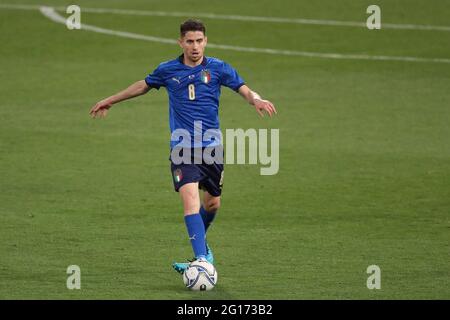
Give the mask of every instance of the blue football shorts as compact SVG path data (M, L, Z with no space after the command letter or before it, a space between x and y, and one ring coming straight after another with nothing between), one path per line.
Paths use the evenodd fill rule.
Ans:
M178 192L179 190L184 184L198 182L199 184L199 189L205 190L213 196L220 196L222 191L224 167L223 163L216 163L208 164L201 158L197 158L197 162L202 162L197 164L195 163L196 155L195 149L191 149L191 161L188 163L175 164L170 156L171 165L171 169L175 192ZM223 158L223 147L219 149L222 154L222 160ZM179 153L181 157L183 154L183 149ZM203 155L204 148L201 148L202 150L201 154ZM214 156L215 152L212 152L212 156Z

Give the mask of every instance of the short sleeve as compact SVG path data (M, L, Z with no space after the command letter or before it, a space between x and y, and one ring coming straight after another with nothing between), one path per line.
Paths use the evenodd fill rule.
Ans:
M221 85L223 85L230 88L235 91L239 91L238 90L241 86L245 84L244 80L240 77L236 70L228 64L224 62L223 65L222 73L221 78Z
M162 86L165 86L165 82L164 82L162 66L160 64L152 73L146 76L145 81L147 85L151 88L155 88L158 89Z

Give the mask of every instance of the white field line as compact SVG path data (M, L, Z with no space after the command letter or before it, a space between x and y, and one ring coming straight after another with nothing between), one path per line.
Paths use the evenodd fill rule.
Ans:
M135 39L164 43L171 44L177 44L177 41L173 39L156 37L144 35L121 31L116 31L85 24L81 24L81 29L95 32L105 34L128 38ZM66 24L66 18L61 16L56 12L54 8L50 7L40 7L39 9L43 15L47 17L51 20L58 23Z
M366 28L366 22L346 21L297 18L271 17L232 15L225 15L210 13L198 13L176 12L155 11L141 10L112 9L108 8L94 8L82 7L82 11L90 13L129 15L148 16L177 17L190 17L207 18L219 20L230 20L235 21L258 22L280 23L297 24L331 26L356 27L361 27ZM415 24L404 24L382 23L382 29L389 29L414 30L443 31L450 32L450 26L421 25ZM40 5L26 5L4 4L0 4L0 8L5 9L32 10L39 9ZM65 11L67 7L55 7L55 10Z
M438 58L425 58L415 57L393 56L383 56L355 54L323 53L299 51L283 50L264 48L241 47L239 46L223 45L208 43L208 47L212 48L244 52L261 53L278 55L297 56L334 59L367 60L395 61L416 62L446 63L450 65L450 59ZM170 44L177 44L176 40L168 38L164 38L145 35L121 31L117 31L94 26L85 24L80 27L84 30L127 38ZM60 15L51 7L40 7L40 10L43 15L55 22L65 24L66 22L66 18Z

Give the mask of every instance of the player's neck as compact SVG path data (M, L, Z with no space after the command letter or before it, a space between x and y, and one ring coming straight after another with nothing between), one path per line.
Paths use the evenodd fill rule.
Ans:
M203 62L204 56L203 56L197 61L193 61L189 59L185 56L183 58L183 63L188 66L191 67L195 67L199 65Z

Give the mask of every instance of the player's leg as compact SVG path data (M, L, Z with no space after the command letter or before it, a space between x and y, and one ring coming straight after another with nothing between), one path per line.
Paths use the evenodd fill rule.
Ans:
M200 198L198 186L198 182L194 182L185 184L179 188L180 197L182 201L184 212L184 216L191 215L199 212L200 208Z
M219 163L214 163L212 164L205 164L200 167L206 178L201 181L201 187L205 190L203 200L203 204L200 210L201 215L205 226L205 234L208 229L213 221L216 215L221 203L221 196L223 181L223 164ZM205 241L207 255L206 256L207 261L214 264L214 258L212 250L207 241Z
M200 200L198 186L198 182L194 182L190 183L187 183L181 186L178 190L183 204L184 214L184 218L189 237L194 253L195 259L206 258L205 229L203 221L199 213L200 207ZM189 263L185 262L176 262L171 265L177 272L182 273L189 267Z
M206 250L205 227L201 216L199 212L200 210L200 197L198 189L198 182L192 182L182 185L179 189L180 196L183 203L184 219L188 233L194 253L195 259L206 259L207 254ZM189 265L187 262L176 262L171 265L177 272L182 273L186 270Z
M205 234L212 223L215 217L220 206L220 196L212 196L209 192L205 190L203 194L203 204L200 209L200 213L202 217L205 228ZM206 251L206 258L208 262L214 264L214 259L213 252L205 239Z
M217 212L220 207L221 202L219 201L221 200L220 196L215 196L211 195L208 191L205 190L203 196L203 204L200 209L200 213L202 217L205 227L205 231L206 233L209 227L212 223L215 218Z
M224 173L223 168L223 164L212 163L214 164L204 165L200 167L203 173L206 178L201 181L200 185L204 191L203 198L203 204L200 209L200 213L204 222L205 226L205 230L207 230L214 219L217 212L220 207L221 203L221 197L223 182Z
M205 258L206 254L205 233L205 227L201 216L199 212L200 210L200 200L198 186L197 181L192 183L188 183L183 185L179 190L180 195L183 203L184 211L184 216L185 222L191 243L194 253L196 259Z

